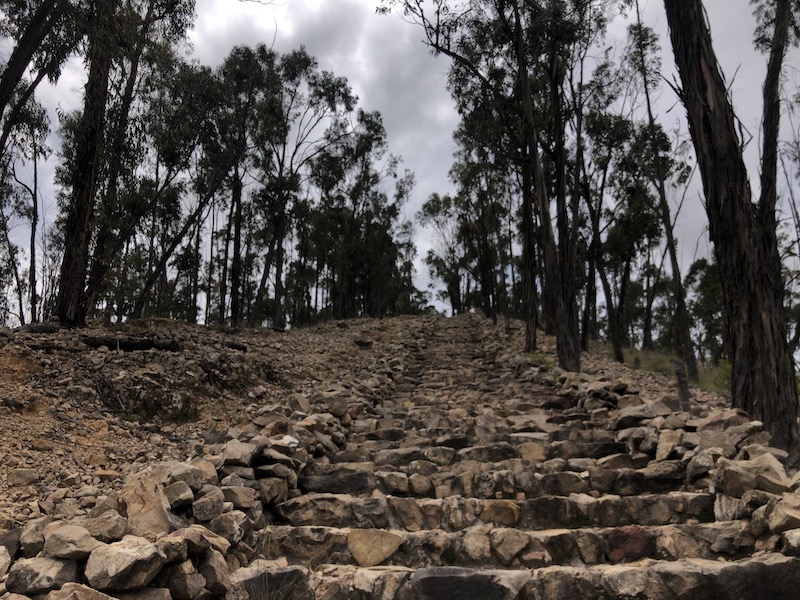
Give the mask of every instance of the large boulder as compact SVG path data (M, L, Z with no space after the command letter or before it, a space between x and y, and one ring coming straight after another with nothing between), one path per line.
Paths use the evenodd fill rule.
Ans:
M166 561L166 557L154 544L143 538L132 536L125 536L122 541L99 547L90 554L85 569L85 576L92 587L101 590L123 591L134 590L145 586L152 581L159 572Z
M6 589L10 592L30 596L47 593L53 590L59 589L68 582L74 582L79 580L79 562L41 557L18 560L10 569L6 581Z
M48 527L45 532L45 542L41 554L45 557L72 560L78 560L85 559L95 549L104 544L92 537L87 529L77 525L60 523L55 527Z
M146 538L151 541L170 531L170 504L160 484L152 478L146 476L134 478L125 485L120 494L120 500L125 505L129 528L132 534Z

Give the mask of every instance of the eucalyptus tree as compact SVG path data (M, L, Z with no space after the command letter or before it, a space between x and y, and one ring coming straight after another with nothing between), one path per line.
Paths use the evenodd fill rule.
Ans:
M679 93L686 110L705 192L710 235L722 284L725 319L732 360L732 397L734 406L748 411L752 418L763 421L775 444L789 451L793 461L800 457L800 432L797 421L798 399L792 358L786 338L783 283L777 237L777 148L781 113L780 96L782 68L793 25L797 24L797 5L789 0L777 0L769 3L771 19L765 29L769 56L763 92L763 134L760 197L754 201L736 124L736 119L711 41L711 35L701 0L664 0L674 55L682 83Z
M435 245L428 252L423 260L428 267L430 276L435 280L440 280L445 286L438 294L439 299L450 303L451 313L455 315L464 313L467 308L464 296L471 286L467 280L470 276L460 239L460 234L462 218L459 211L457 198L449 195L441 195L433 193L423 204L416 217L420 224L433 230Z
M310 161L332 144L351 133L347 128L339 128L336 136L325 135L355 108L356 99L345 78L320 70L316 59L302 48L277 57L275 68L279 81L271 101L262 106L262 126L256 134L255 140L258 153L254 160L257 171L255 177L265 190L261 196L263 203L260 210L267 215L271 236L249 322L254 325L264 320L269 278L273 273L272 326L281 328L285 325L283 268L285 260L285 241L291 229L292 206L301 196L301 190L307 177Z
M76 153L72 175L70 199L65 227L64 254L56 303L56 313L63 326L85 326L88 302L85 293L85 285L87 262L92 229L92 217L97 189L107 102L109 94L109 76L119 48L115 43L117 10L121 0L110 0L95 3L89 18L89 43L87 51L88 71L88 80L85 87L83 112L77 134L75 149Z
M149 177L149 146L152 141L148 135L150 125L145 121L153 116L147 103L158 102L159 91L153 85L164 81L164 73L176 71L173 48L184 39L193 19L194 0L124 0L117 18L116 43L125 50L120 53L111 73L107 125L105 136L103 176L99 191L99 198L93 219L93 247L85 293L88 313L94 310L111 263L144 214L143 209L147 202L144 198L137 198L136 190L143 178Z
M413 188L413 174L400 171L400 159L389 154L385 131L380 113L358 110L352 123L343 121L329 129L326 135L329 143L311 162L311 179L319 194L317 211L326 216L314 221L328 229L325 236L314 236L328 245L321 253L328 267L331 311L334 318L350 318L364 314L377 317L398 313L412 305L413 290L407 264L405 274L401 265L411 261L401 239L405 226L400 222L401 210ZM390 181L394 184L391 190L386 186Z

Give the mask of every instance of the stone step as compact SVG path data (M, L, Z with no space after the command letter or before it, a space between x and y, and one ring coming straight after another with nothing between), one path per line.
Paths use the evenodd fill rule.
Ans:
M800 583L800 559L772 553L765 553L751 558L734 561L691 559L683 561L662 561L646 560L624 565L600 565L588 567L561 566L514 570L453 567L429 567L416 570L402 567L378 567L368 568L345 565L320 565L312 571L309 567L283 564L277 561L261 560L235 572L233 577L238 593L244 592L250 598L278 597L305 600L337 600L341 598L357 598L363 600L545 600L562 599L624 600L637 599L660 600L735 600L796 598Z
M517 458L497 462L483 462L467 460L448 466L439 465L430 460L418 459L398 467L391 465L376 465L369 462L308 465L299 476L298 487L303 492L361 495L370 495L376 490L388 495L422 498L459 496L492 499L500 498L513 499L534 498L547 495L566 496L575 493L615 494L625 496L665 492L683 489L686 484L686 464L679 461L658 461L640 469L631 468L635 462L627 455L613 455L609 461L590 459L552 459L541 463ZM605 468L602 464L617 465L631 465L631 467ZM530 447L530 453L538 451Z
M365 528L389 528L410 531L441 529L445 531L456 531L478 524L523 528L531 530L591 527L615 527L629 525L662 525L692 522L709 522L714 520L714 497L711 493L671 492L667 494L646 494L631 496L606 495L595 497L584 494L573 494L569 496L546 496L525 500L467 498L456 496L440 499L422 499L394 497L360 498L345 494L305 494L276 506L278 514L287 524L298 526L318 526Z
M691 524L644 527L636 525L614 528L592 528L531 531L484 525L473 526L457 532L430 530L415 532L379 529L359 529L319 527L270 526L261 531L261 556L271 559L285 558L291 564L314 566L323 562L368 567L381 564L417 568L433 566L457 566L491 568L534 568L558 565L593 565L607 563L625 563L646 558L672 560L699 558L712 560L745 558L755 551L756 543L747 521L731 521L706 524Z

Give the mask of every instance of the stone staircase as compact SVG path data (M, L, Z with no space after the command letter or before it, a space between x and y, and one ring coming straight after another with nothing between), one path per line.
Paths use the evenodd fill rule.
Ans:
M141 472L119 493L98 500L83 520L30 522L16 537L0 535L0 564L3 546L16 561L5 580L6 590L31 597L49 592L48 600L118 597L128 600L289 599L463 600L780 599L800 596L800 478L789 478L782 463L786 454L769 446L769 436L743 414L701 399L683 413L672 394L645 394L630 380L558 371L542 356L521 355L518 328L509 339L501 328L476 315L448 319L434 317L361 323L357 335L344 323L337 334L353 337L353 371L339 380L312 382L285 392L281 402L253 403L247 426L230 429L222 440L210 440L183 463L171 463ZM133 585L100 569L101 559L116 565L134 554L138 562L126 573L140 583ZM43 579L47 560L71 571L58 583Z
M263 529L257 568L277 598L511 599L516 598L800 598L800 560L779 553L780 541L769 529L758 534L749 518L722 520L712 479L702 458L724 456L724 450L701 443L702 407L688 415L665 403L649 404L623 382L594 381L584 386L569 384L570 374L560 374L560 393L551 384L554 373L546 366L523 368L499 360L479 332L484 323L464 328L463 323L426 334L426 342L408 345L394 380L394 392L372 406L353 402L341 416L349 432L343 447L304 467L298 474L297 496L275 505L273 521ZM738 450L764 440L758 425L729 414L708 432L734 445L738 426ZM442 364L441 354L427 351L438 335L450 341L449 364Z

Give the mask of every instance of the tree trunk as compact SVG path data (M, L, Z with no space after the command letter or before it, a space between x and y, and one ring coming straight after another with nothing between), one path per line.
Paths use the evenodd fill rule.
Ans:
M577 314L572 319L567 315L568 309L563 291L562 270L559 265L558 248L555 241L550 216L549 204L539 150L538 134L534 118L525 48L525 38L521 23L518 4L515 0L513 6L515 15L516 53L520 91L528 145L533 163L533 184L540 214L540 230L542 249L545 266L545 294L553 312L553 324L555 328L559 365L564 369L570 371L580 371L580 351L577 337L573 338L572 321L576 320Z
M88 252L91 235L91 225L96 192L107 99L109 74L112 62L111 32L118 0L97 0L90 25L91 37L88 53L90 61L89 75L85 90L84 110L78 132L71 198L65 229L64 251L56 309L59 320L64 327L84 326L87 313L87 298L84 290Z
M108 187L101 200L98 228L86 288L86 296L88 300L87 310L92 311L103 286L112 261L126 240L114 240L113 227L119 226L121 230L119 237L126 231L132 233L135 227L144 215L143 211L138 214L126 215L126 228L117 217L119 186L123 168L122 159L128 134L128 123L139 77L139 67L146 44L154 2L151 0L137 39L137 44L130 60L130 66L114 127L110 132L108 176Z
M232 192L233 240L233 252L231 260L231 327L238 327L242 321L241 298L241 281L242 265L241 248L242 226L242 184L238 168L235 168L233 173Z
M753 419L761 420L776 446L789 450L792 461L798 458L797 392L792 359L786 340L782 300L784 292L775 232L774 203L769 199L754 207L733 112L712 46L710 33L701 0L664 0L674 53L682 81L681 99L685 105L705 191L710 234L723 288L723 298L732 358L732 400L735 407L746 410ZM787 22L782 22L789 0L778 0L776 28L765 91L765 122L772 126L779 117L768 118L778 101L773 95L779 87L779 73L785 47ZM774 139L769 131L765 131L765 142Z

